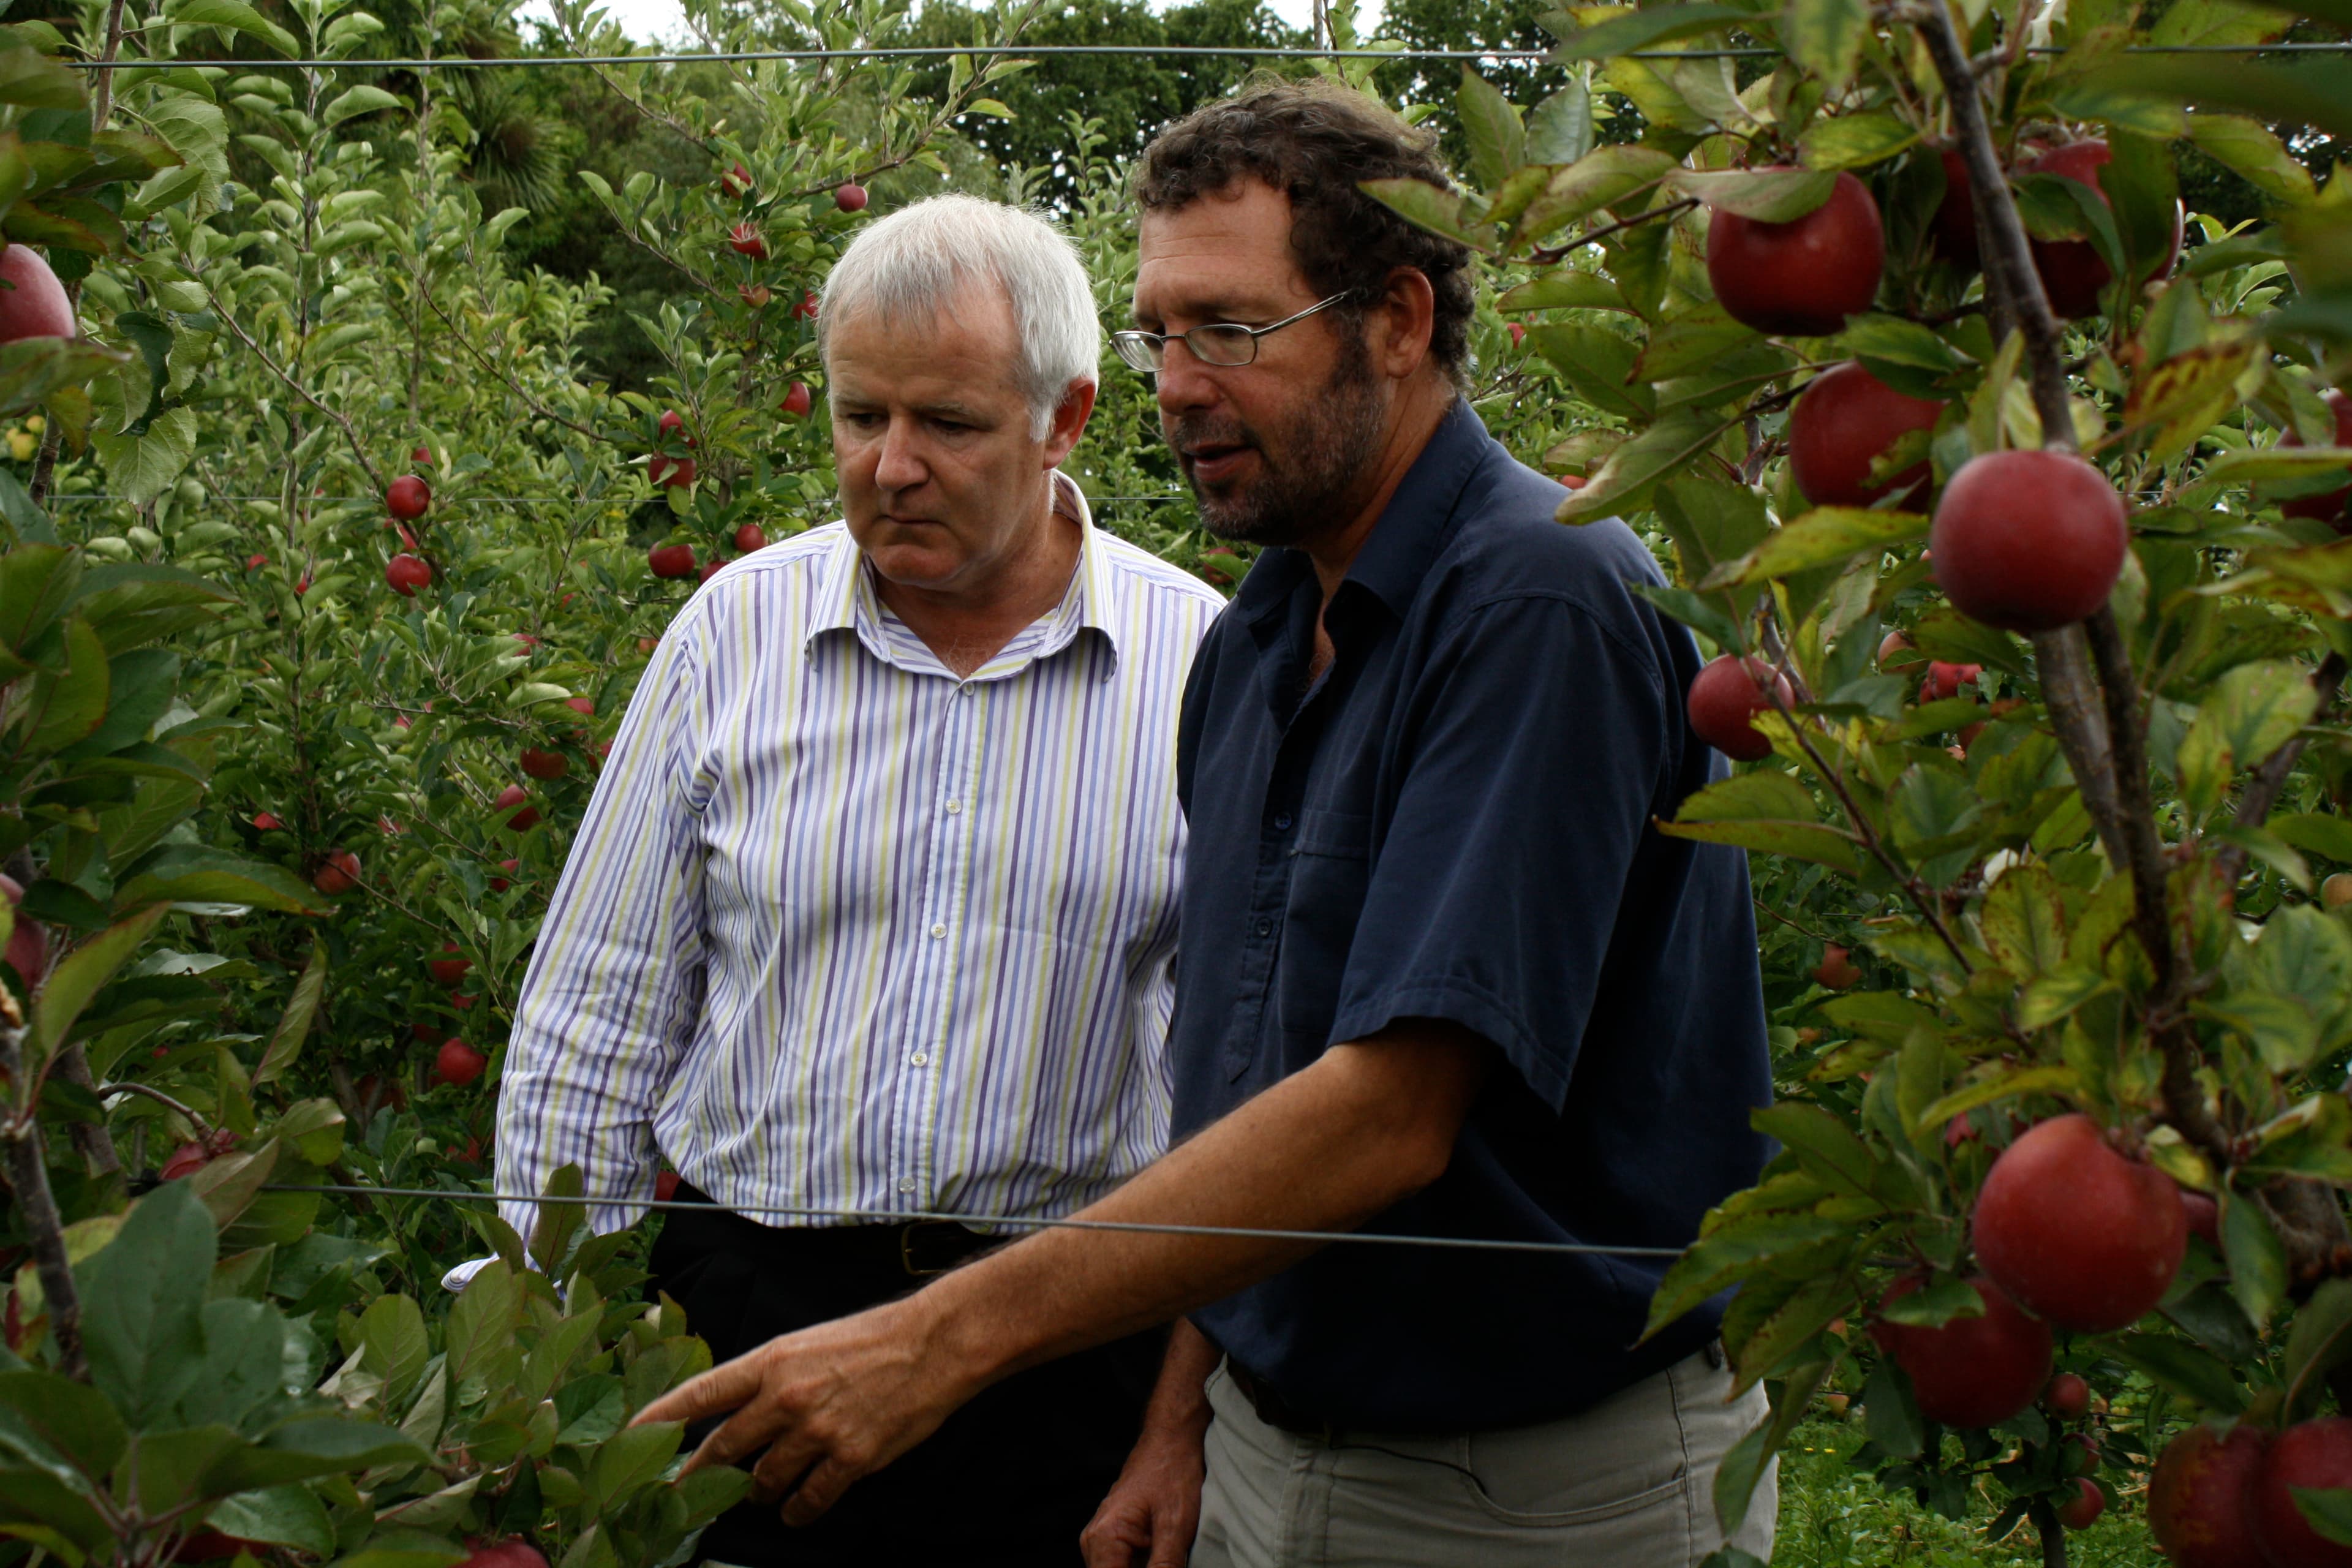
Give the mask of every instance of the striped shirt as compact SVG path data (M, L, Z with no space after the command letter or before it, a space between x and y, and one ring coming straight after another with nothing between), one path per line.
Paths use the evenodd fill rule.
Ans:
M632 1225L653 1191L657 1154L723 1205L1058 1215L1090 1203L1165 1150L1170 1094L1164 1064L1184 829L1174 784L1180 696L1196 648L1223 601L1185 573L1093 527L1075 487L1056 475L1062 508L1080 514L1080 560L1063 601L962 679L879 601L872 574L843 524L824 526L740 559L701 588L667 628L629 706L537 941L508 1050L497 1140L499 1191L533 1192L567 1162L584 1172L596 1231ZM506 1217L528 1235L529 1206L509 1205Z

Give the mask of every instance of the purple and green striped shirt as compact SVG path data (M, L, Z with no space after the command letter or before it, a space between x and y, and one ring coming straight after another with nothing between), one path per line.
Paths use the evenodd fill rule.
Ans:
M631 702L537 941L507 1056L497 1141L499 1191L533 1193L562 1163L583 1168L599 1232L635 1222L661 1157L722 1204L1060 1215L1094 1200L1164 1151L1170 1092L1164 1065L1184 826L1174 787L1179 701L1195 651L1223 601L1189 575L1082 521L1081 561L1063 602L963 679L886 608L845 526L824 526L743 558L704 585L668 627ZM506 1217L528 1234L529 1208L511 1205Z

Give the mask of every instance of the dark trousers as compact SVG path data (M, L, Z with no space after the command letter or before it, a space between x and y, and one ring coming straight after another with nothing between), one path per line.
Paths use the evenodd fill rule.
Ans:
M884 1469L857 1481L827 1514L805 1528L783 1526L775 1503L742 1503L714 1522L699 1543L704 1559L751 1568L1066 1568L1081 1561L1076 1539L1117 1477L1135 1438L1166 1340L1164 1331L1153 1331L1015 1374L991 1387L951 1415L929 1438ZM724 1211L670 1211L651 1255L654 1285L685 1308L689 1331L703 1338L722 1363L772 1338L894 1300L924 1283L903 1262L901 1226L780 1230ZM932 1261L944 1261L938 1232L924 1237ZM682 1184L678 1199L709 1201Z

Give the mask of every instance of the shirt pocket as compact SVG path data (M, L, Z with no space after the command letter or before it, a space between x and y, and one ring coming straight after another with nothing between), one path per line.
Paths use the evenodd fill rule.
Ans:
M1276 1023L1291 1052L1317 1053L1328 1044L1349 954L1363 910L1370 869L1371 817L1360 814L1303 809L1289 857L1289 876L1275 990Z

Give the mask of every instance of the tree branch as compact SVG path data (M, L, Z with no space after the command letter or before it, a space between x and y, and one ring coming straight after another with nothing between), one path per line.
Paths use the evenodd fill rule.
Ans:
M48 1181L37 1111L37 1089L26 1081L22 1046L24 1027L12 997L0 998L9 1017L0 1024L0 1072L26 1102L0 1126L0 1142L5 1142L9 1180L34 1256L51 1334L58 1344L60 1370L77 1380L88 1382L89 1368L81 1340L79 1299L65 1247L62 1221Z
M2261 827L2307 745L2307 731L2293 737L2260 766L2242 796L2232 818L2235 825L2242 827ZM2331 652L2315 669L2311 681L2318 695L2316 713L2325 714L2332 705L2348 668L2343 655ZM2232 887L2243 874L2249 853L2241 845L2225 845L2216 855L2216 863Z
M424 295L426 303L450 329L454 338L466 352L499 379L539 416L595 440L605 440L604 435L550 409L533 397L497 363L472 344L457 323L443 310L438 301L428 292Z
M386 488L386 480L368 455L352 421L343 413L327 405L278 364L241 324L227 305L206 285L206 295L216 315L227 325L232 332L283 385L338 425L359 464L379 492Z

